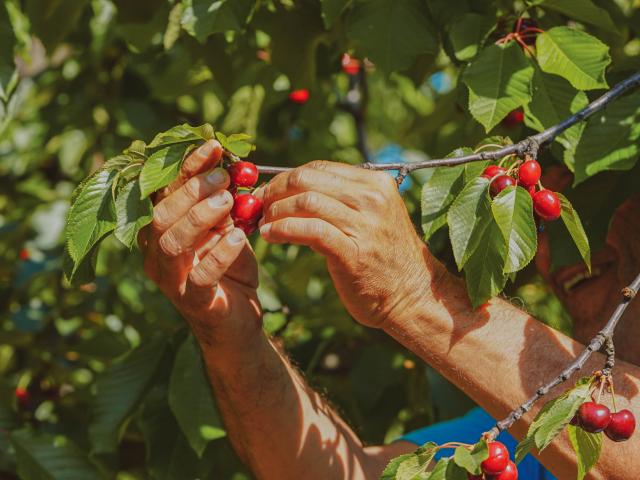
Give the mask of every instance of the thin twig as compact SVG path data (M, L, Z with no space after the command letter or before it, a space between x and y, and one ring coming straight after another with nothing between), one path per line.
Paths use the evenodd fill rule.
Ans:
M618 323L627 307L635 295L628 295L627 292L637 292L640 288L640 272L630 285L622 290L622 298L616 309L605 326L591 341L585 350L555 378L547 384L537 390L535 394L523 404L514 410L505 418L497 423L487 434L487 438L496 438L500 432L508 429L527 412L532 408L534 404L558 385L566 381L576 372L582 369L586 362L594 352L600 351L605 344L612 343L613 334ZM607 362L605 368L610 367L610 359L608 354Z
M522 156L527 154L536 159L540 146L549 143L560 134L574 125L585 120L603 109L614 100L633 88L640 86L640 71L616 85L600 97L575 114L555 125L539 133L526 138L519 142L493 151L476 153L460 157L428 160L410 163L399 162L386 164L363 163L363 167L374 170L399 170L406 167L408 173L419 169L458 165L476 161L489 160L495 160L511 154ZM276 174L292 170L292 167L265 166L258 165L258 171L263 174Z

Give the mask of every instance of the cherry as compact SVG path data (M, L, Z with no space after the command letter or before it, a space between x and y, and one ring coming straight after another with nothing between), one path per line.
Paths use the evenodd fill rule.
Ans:
M519 167L518 174L518 178L520 183L526 187L535 186L538 182L540 178L542 171L539 163L535 160L527 160Z
M228 166L228 171L230 178L232 184L241 187L252 187L257 183L258 177L258 172L257 168L253 163L246 161L239 161Z
M289 99L293 102L299 104L303 104L307 102L309 98L309 91L306 89L296 89L298 90L294 90L289 93Z
M500 166L496 165L489 165L484 169L482 174L481 176L485 178L490 179L506 172L506 169Z
M488 475L487 478L489 480L518 480L518 471L516 466L514 462L508 461L507 465L502 473L495 475Z
M629 439L635 431L636 423L635 417L631 411L625 409L611 414L611 421L604 431L607 436L612 440L618 442L624 441Z
M488 444L489 454L488 458L481 463L481 470L487 475L499 475L506 469L509 461L509 453L505 445L497 441L495 441Z
M524 114L522 110L513 110L503 119L501 123L504 127L509 128L514 128L518 127L523 123L524 119Z
M17 401L18 407L22 409L26 409L31 399L31 395L27 389L18 387L15 390L14 394Z
M235 227L242 229L247 236L254 232L257 228L258 223L257 221L251 222L246 222L238 220L237 219L234 223Z
M611 420L611 414L609 409L604 405L592 402L586 402L581 405L578 411L578 415L580 426L586 431L592 433L599 433L606 429Z
M244 194L242 195L237 195L233 206L231 210L231 216L236 222L245 224L256 223L262 214L262 201L252 194Z
M24 261L29 260L30 256L30 254L28 250L26 248L22 248L19 252L19 258Z
M346 53L344 53L341 61L342 69L346 74L351 75L355 75L359 73L360 67L360 61Z
M543 189L533 194L533 207L536 214L542 219L546 221L553 221L559 218L561 214L561 207L559 199L556 193L547 189Z
M493 179L490 185L490 193L493 198L501 192L501 191L510 186L515 186L517 183L515 179L505 174L503 174L498 176Z

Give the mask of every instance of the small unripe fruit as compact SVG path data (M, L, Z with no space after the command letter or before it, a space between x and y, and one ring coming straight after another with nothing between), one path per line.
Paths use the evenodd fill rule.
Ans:
M493 179L490 185L490 193L493 198L501 192L501 191L510 186L516 186L517 183L515 179L507 175L503 174Z
M481 176L485 178L491 179L496 176L502 174L506 173L506 169L500 166L496 165L488 165L483 171Z
M536 214L542 219L546 221L553 221L559 218L561 214L561 206L560 201L556 193L547 189L543 189L535 193L532 198L533 200L533 207Z
M611 414L611 420L604 433L613 441L620 442L628 440L634 433L636 426L636 421L632 412L627 409Z
M504 127L509 128L515 128L521 126L524 120L524 115L523 111L519 110L513 110L503 119L501 123Z
M228 168L231 184L241 187L252 187L257 183L258 177L258 172L257 167L253 163L246 161L238 161L238 162L231 164Z
M521 184L527 187L534 186L538 183L542 172L540 165L537 161L533 160L528 160L521 165L518 170L518 179Z
M495 441L488 444L489 455L488 458L481 463L481 470L487 475L499 475L506 469L509 461L509 453L505 445L497 441Z
M518 480L518 471L516 466L514 462L508 461L507 465L503 472L497 475L488 475L487 478L489 480Z
M584 402L578 411L578 417L580 426L586 431L590 433L598 433L604 431L611 421L611 414L609 409L604 405L593 402Z
M256 197L252 194L246 194L242 195L237 195L235 199L234 204L231 210L231 217L236 221L248 224L253 223L257 223L262 213L262 209L263 205L261 200Z
M307 102L309 98L309 91L306 89L296 89L298 90L294 90L289 93L289 99L293 102L297 104L303 104Z

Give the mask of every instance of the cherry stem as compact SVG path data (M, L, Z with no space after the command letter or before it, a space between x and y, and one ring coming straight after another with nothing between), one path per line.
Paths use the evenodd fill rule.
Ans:
M502 146L503 145L495 144L486 144L479 147L474 150L474 153L477 153L485 149L490 147L497 148L501 148Z
M613 377L609 377L609 384L612 397L612 401L614 413L617 413L618 409L617 410L616 399L614 384Z

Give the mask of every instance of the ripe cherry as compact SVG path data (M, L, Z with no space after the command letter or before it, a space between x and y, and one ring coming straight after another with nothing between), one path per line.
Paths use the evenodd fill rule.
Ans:
M257 223L262 213L262 209L263 205L261 200L252 194L243 194L236 196L234 204L231 210L231 216L236 222L248 224L253 223Z
M18 387L16 388L14 393L17 403L18 407L25 410L28 406L31 399L31 395L27 389Z
M604 431L611 421L611 414L609 409L604 405L596 403L591 401L592 402L586 402L581 405L578 411L578 415L580 426L586 431L592 433L598 433Z
M22 248L19 252L19 257L20 259L25 261L29 259L30 257L29 251L25 248Z
M501 191L510 186L516 186L517 183L515 179L506 174L502 174L493 179L490 185L490 193L493 198L501 192Z
M629 439L635 431L636 423L635 417L631 411L625 409L611 414L611 421L604 431L607 436L612 440L618 442L624 441Z
M245 222L237 220L234 223L235 227L242 229L247 236L254 232L257 229L258 223L257 221L251 222Z
M524 114L522 110L513 110L503 119L501 123L504 127L509 128L514 128L518 127L523 123L524 119Z
M309 98L309 91L306 89L296 89L298 90L294 90L289 93L289 99L293 102L297 104L303 104L307 102Z
M514 462L508 461L507 465L503 472L497 475L488 475L487 478L489 480L518 480L518 471L516 466Z
M553 221L559 218L561 214L561 207L559 199L556 193L547 189L543 189L533 194L533 207L536 214L542 219L546 221Z
M498 175L506 173L506 169L500 166L496 165L488 165L483 171L481 176L488 179L492 179L494 177Z
M231 183L239 187L252 187L257 183L258 177L258 172L257 168L253 163L246 161L240 161L230 165L228 168L228 172L230 177Z
M495 441L488 444L489 453L489 457L481 463L481 470L487 475L499 475L506 469L509 461L509 453L505 445L497 441Z
M540 178L542 171L540 165L537 161L533 160L527 160L519 167L518 172L518 177L519 181L522 185L526 187L535 186L538 182Z
M360 61L346 53L344 53L341 61L342 69L346 74L351 75L355 75L359 73L360 67Z

